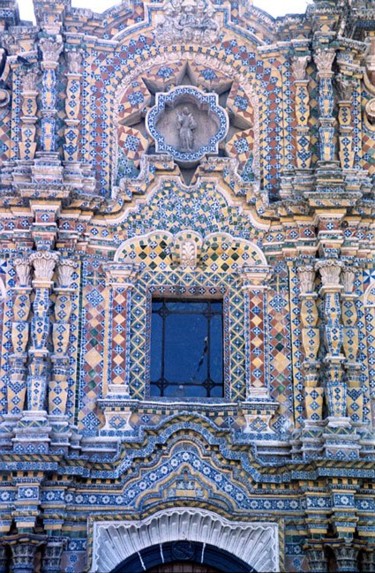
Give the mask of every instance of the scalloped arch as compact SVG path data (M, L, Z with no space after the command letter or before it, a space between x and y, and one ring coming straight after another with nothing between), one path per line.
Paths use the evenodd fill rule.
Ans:
M93 560L91 573L108 573L133 554L139 552L148 547L168 542L186 539L195 542L206 543L222 549L239 558L260 573L267 572L275 572L279 570L279 556L278 527L277 523L238 521L231 521L213 512L199 508L180 507L162 510L140 521L102 521L94 523L93 542Z

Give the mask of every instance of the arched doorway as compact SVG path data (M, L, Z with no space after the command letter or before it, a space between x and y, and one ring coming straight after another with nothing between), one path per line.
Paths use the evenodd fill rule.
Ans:
M144 549L132 555L126 559L115 568L111 573L226 573L230 572L243 573L257 573L256 570L234 555L222 549L211 545L198 542L184 541L178 541L161 543Z

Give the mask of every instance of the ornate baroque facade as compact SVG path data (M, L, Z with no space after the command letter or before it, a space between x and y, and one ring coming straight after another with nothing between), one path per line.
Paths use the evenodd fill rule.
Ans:
M34 0L36 26L20 21L15 0L0 0L0 345L0 573L136 572L170 561L190 561L235 571L375 572L374 420L375 414L375 7L372 0L314 0L305 14L273 19L246 0L127 0L102 15L71 7L70 0ZM223 394L222 398L156 398L150 390L151 313L154 298L223 301Z

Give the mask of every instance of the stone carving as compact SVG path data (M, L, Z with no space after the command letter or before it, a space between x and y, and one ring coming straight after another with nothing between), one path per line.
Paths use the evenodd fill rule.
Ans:
M148 113L146 117L146 125L151 137L155 140L157 153L170 153L175 160L185 163L194 163L200 160L205 154L217 154L219 144L226 136L229 126L228 114L218 104L218 95L213 93L206 94L192 86L183 86L171 90L167 93L157 93L156 98L156 104Z
M219 29L219 25L215 18L215 9L210 0L169 0L166 4L164 17L158 26L155 37L158 42L164 44L187 41L192 42L196 42L202 45L213 45L216 41Z
M375 125L375 98L373 99L372 99L366 104L365 111L368 121L373 125Z
M278 571L278 525L274 523L261 523L240 521L232 522L210 511L202 509L182 507L164 510L141 521L126 521L98 522L94 524L94 552L91 573L105 573L111 571L120 563L136 552L141 550L150 545L150 539L156 539L158 544L184 539L193 542L197 541L211 544L239 557L260 573ZM107 547L113 547L111 551L107 551Z
M14 264L17 276L19 282L19 286L24 287L29 287L30 285L31 270L30 261L26 259L22 258L18 258L14 260Z
M309 55L304 56L296 57L293 60L293 71L295 79L295 81L302 81L306 80L306 70L307 66L311 59Z
M66 57L68 66L68 69L69 73L76 74L81 74L82 55L80 52L76 51L70 51L66 53Z
M37 83L38 79L38 74L37 70L32 70L34 71L28 71L26 75L24 77L22 81L23 92L36 92Z
M351 267L346 267L343 272L342 275L342 281L344 288L344 293L347 294L351 294L353 291L354 286L354 282L356 275L355 269Z
M194 119L193 114L186 105L182 110L183 111L177 113L178 128L180 144L180 150L184 152L192 152L194 148L194 131L197 127L197 123Z
M186 241L182 243L180 252L181 260L181 268L195 268L197 264L197 247L195 241Z
M300 288L301 294L306 294L314 292L315 271L313 265L306 265L297 268L298 274L300 281Z
M314 58L318 71L320 78L326 77L331 77L332 73L332 67L336 54L335 50L329 49L323 49L319 48L315 53Z
M74 271L77 267L77 263L75 261L68 259L61 259L57 270L58 284L58 288L70 288Z
M40 41L40 48L43 55L43 59L45 63L52 63L57 65L59 57L63 49L63 45L61 41L59 41L60 37L56 37L59 39L47 38L42 38Z
M352 98L352 94L354 86L354 81L349 78L345 76L339 74L338 79L338 88L340 101L350 102Z
M316 262L316 269L320 272L322 279L324 287L336 287L340 288L340 277L342 269L345 266L342 262L335 259L329 259Z
M43 251L39 251L31 255L29 260L33 265L35 272L35 279L38 281L42 281L51 282L55 266L60 256L56 253Z

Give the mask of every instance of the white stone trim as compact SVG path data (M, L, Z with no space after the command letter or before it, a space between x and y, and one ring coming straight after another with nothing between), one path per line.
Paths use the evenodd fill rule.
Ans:
M209 544L229 552L251 566L259 573L279 572L279 552L278 523L262 522L230 521L208 510L181 507L166 509L139 521L103 521L95 522L93 528L93 555L91 573L108 573L130 556L148 547L168 542L180 540L187 540Z

